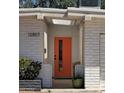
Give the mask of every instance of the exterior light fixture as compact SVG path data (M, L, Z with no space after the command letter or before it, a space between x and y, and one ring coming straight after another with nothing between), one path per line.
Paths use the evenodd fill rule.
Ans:
M53 24L64 25L71 25L71 20L58 19L52 19Z

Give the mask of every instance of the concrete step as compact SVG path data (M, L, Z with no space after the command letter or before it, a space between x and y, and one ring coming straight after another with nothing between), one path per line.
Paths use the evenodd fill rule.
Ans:
M60 88L58 89L67 88L73 88L72 83L72 79L53 79L53 88L58 88L56 89Z
M102 91L98 90L92 90L78 89L48 89L44 90L41 90L41 93L102 93Z
M40 91L19 91L19 93L43 93Z
M94 90L80 89L43 89L40 91L20 91L20 93L105 93L100 90Z

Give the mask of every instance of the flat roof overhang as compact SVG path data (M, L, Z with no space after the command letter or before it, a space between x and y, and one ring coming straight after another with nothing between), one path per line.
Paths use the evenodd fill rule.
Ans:
M38 20L46 20L49 22L47 23L52 23L52 21L50 20L55 19L64 19L73 20L76 24L80 23L81 20L85 18L85 20L90 19L93 17L99 18L103 18L104 20L105 16L105 11L101 9L87 8L78 8L70 7L66 9L47 8L20 8L19 11L19 15L20 17L27 16L36 16ZM77 19L78 21L78 22L76 21Z

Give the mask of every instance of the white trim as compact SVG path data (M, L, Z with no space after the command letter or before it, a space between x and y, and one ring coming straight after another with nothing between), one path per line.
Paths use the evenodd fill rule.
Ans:
M23 8L19 9L19 16L29 16L33 15L31 16L38 15L38 17L40 13L42 16L56 18L56 17L59 18L70 17L68 16L72 17L70 16L77 17L82 17L87 15L91 15L96 17L100 17L104 18L105 16L105 11L101 9L87 8L78 8L70 7L67 9L62 9L48 8Z
M66 13L68 11L66 9L62 9L50 8L20 8L19 11L19 13L28 13L33 12L46 13Z
M64 25L71 25L72 21L71 20L67 20L63 19L65 20L61 19L52 19L53 24Z
M84 13L88 14L86 13L90 14L88 13L93 14L91 13L96 14L103 14L104 15L105 14L105 10L96 8L93 8L89 7L91 8L85 7L76 8L72 7L69 7L68 10L70 12L83 13Z

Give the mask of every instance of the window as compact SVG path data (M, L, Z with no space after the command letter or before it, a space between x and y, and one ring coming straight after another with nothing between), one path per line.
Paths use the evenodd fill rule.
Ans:
M62 66L62 56L63 52L62 54L62 48L63 44L62 40L59 40L59 71L62 71L63 67Z

